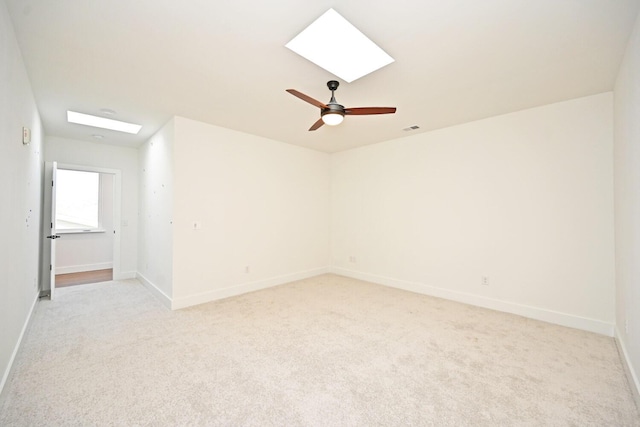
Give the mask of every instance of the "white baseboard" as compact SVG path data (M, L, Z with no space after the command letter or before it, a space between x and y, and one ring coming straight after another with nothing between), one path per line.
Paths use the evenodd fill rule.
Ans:
M172 303L171 298L167 295L141 273L137 272L135 278L136 278L161 301L163 305L170 309L172 308Z
M247 283L206 292L173 299L171 308L175 310L204 303L239 295L275 286L324 274L331 273L331 267L324 267L295 273Z
M133 279L137 278L138 273L134 271L129 271L131 272L120 272L118 275L114 274L113 279L114 280L122 280Z
M66 266L56 266L55 273L58 274L65 274L82 272L109 269L113 268L113 262L106 262L104 263L86 264L82 265Z
M640 380L632 364L628 354L625 341L617 326L615 327L615 342L622 360L622 362L629 385L638 409L640 409Z
M36 305L39 300L39 293L36 294L34 301L30 309L27 317L21 331L18 339L16 343L10 359L5 371L3 374L2 379L0 383L0 394L2 392L11 372L15 358L20 348L25 334L31 321L33 313L35 309Z
M359 272L337 267L333 267L332 272L340 275L400 289L464 303L503 312L514 314L533 319L592 332L612 337L614 333L614 324L602 321L520 304L452 290L427 285L420 283L401 280Z

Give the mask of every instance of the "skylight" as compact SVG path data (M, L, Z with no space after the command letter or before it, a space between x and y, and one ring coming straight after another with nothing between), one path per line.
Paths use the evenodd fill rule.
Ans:
M67 111L67 118L68 122L89 126L112 130L133 134L137 134L140 130L142 126L140 125L120 121L71 111Z
M395 61L385 52L333 9L330 9L284 46L345 81L349 83L354 81Z

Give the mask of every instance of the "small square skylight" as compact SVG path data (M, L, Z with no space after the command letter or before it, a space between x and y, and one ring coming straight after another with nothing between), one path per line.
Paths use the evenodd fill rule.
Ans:
M345 81L349 83L354 81L393 62L395 60L333 9L331 8L284 46Z

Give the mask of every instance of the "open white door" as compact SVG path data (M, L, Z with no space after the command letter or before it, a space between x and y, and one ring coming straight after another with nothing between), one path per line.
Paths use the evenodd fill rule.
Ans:
M56 185L57 163L53 161L51 172L51 196L50 198L51 202L50 233L47 237L50 241L50 262L49 266L50 276L50 299L53 300L55 291L55 269L56 239L60 237L60 236L56 234Z

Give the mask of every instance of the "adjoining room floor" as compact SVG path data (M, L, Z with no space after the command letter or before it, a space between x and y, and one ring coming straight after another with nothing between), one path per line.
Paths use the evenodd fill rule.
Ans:
M113 269L104 269L102 270L98 270L74 273L62 274L57 274L55 278L55 284L56 288L85 284L109 281L113 280Z
M0 425L224 425L369 426L373 425L492 426L640 426L640 420L613 338L333 275L325 275L176 311L169 311L136 279L61 288L56 299L39 301L0 402Z

